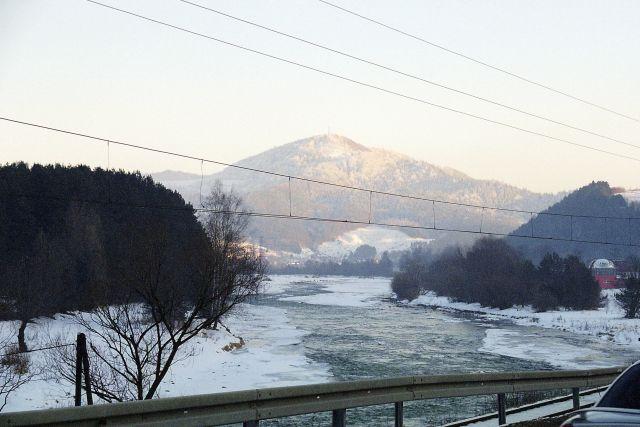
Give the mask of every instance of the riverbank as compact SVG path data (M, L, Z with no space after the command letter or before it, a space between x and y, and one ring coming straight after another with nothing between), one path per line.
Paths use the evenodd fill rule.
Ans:
M498 319L508 319L519 325L528 326L535 326L556 329L594 337L604 341L629 346L636 350L640 348L640 319L624 319L624 313L617 303L614 296L617 290L604 290L603 295L604 299L603 306L596 310L583 310L579 311L563 310L558 310L543 312L536 312L530 307L514 307L507 309L499 309L481 306L477 303L454 302L448 297L439 296L431 291L413 300L403 302L411 306L422 306L445 311L472 312L487 318Z

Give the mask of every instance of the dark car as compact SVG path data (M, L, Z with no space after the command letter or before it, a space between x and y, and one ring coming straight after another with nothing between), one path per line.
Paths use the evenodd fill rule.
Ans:
M564 422L562 426L640 426L640 362L637 362L626 370L613 382L599 401L595 404L593 408L579 411L573 416Z

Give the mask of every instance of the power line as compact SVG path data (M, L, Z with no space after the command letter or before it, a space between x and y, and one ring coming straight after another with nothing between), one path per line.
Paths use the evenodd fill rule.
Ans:
M640 158L617 153L553 136L489 118L431 102L425 99L419 98L372 84L307 65L298 62L261 51L191 30L162 21L147 17L136 13L92 0L86 0L87 2L110 9L150 22L210 40L285 63L355 84L426 105L476 119L547 139L617 157L640 162Z
M628 115L603 106L552 87L548 85L538 82L503 68L496 66L454 50L428 40L372 18L366 16L326 0L317 0L326 5L342 11L392 31L434 47L491 69L510 76L525 82L539 87L582 103L619 116L640 123L640 119Z
M2 356L8 356L24 354L41 351L54 349L66 347L71 346L75 346L75 343L68 343L66 344L62 344L45 347L37 348L33 349L29 349L22 351L17 351L13 352L3 353Z
M308 221L326 223L336 223L340 224L374 226L426 231L445 232L450 232L498 237L511 237L550 241L558 241L570 243L592 244L628 247L640 247L639 243L626 242L626 243L606 241L577 239L573 239L573 228L570 238L547 236L533 234L515 234L466 229L442 227L435 225L430 226L402 224L382 222L331 218L326 217L270 213L257 211L221 210L206 208L195 208L188 206L147 205L116 202L112 200L105 200L70 198L42 195L34 195L15 193L5 193L0 196L26 198L35 198L41 200L50 200L123 207L137 209L144 209L178 211L242 216L299 221ZM592 218L607 218L623 220L640 220L640 218L594 217ZM579 217L575 215L554 214L541 212L539 215L566 216Z
M216 160L159 149L82 133L44 125L31 122L27 122L0 116L0 120L50 131L79 137L108 144L108 147L112 144L176 157L214 164L231 168L273 176L305 182L385 196L436 203L440 204L513 213L518 213L532 215L543 215L579 218L631 220L640 218L630 217L615 217L557 213L507 208L458 202L385 191L326 181L288 174L223 162Z
M640 149L640 145L638 145L593 131L569 124L515 107L487 98L449 86L394 68L336 49L266 26L253 21L238 17L225 12L186 0L177 0L183 3L214 13L227 18L253 26L306 44L321 49L373 66L409 78L456 93L487 103L542 120L614 142L623 145Z
M393 228L400 228L429 231L433 231L452 232L499 237L511 237L532 239L539 240L548 240L579 243L621 246L636 247L640 247L640 244L626 243L619 243L604 241L578 240L578 239L556 237L535 235L515 234L483 231L479 230L469 230L432 226L424 226L375 222L360 221L354 220L304 216L290 216L282 214L275 214L259 212L243 211L208 211L212 213L231 214L258 217L283 219L322 222L338 223L360 225L372 225Z

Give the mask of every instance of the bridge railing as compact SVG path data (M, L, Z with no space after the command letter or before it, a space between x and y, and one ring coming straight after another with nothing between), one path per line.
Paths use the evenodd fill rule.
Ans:
M562 389L572 389L577 397L579 389L593 388L609 384L623 371L622 367L601 369L562 371L542 371L415 376L260 389L108 404L7 413L0 414L0 425L35 425L50 424L83 425L136 424L197 426L242 423L246 426L257 426L260 420L322 412L332 412L333 426L346 426L347 409L352 408L385 404L395 404L395 426L403 426L403 402L419 400L493 394L497 396L500 424L505 423L505 393ZM575 398L574 405L579 405L579 399Z

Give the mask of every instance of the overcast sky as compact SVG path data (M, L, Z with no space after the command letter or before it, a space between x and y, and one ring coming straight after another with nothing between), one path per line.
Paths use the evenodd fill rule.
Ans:
M331 131L365 145L387 148L440 165L456 168L474 177L495 179L542 192L574 189L593 180L606 180L615 185L640 188L640 163L550 141L368 89L121 14L81 0L42 1L4 0L0 2L0 115L130 142L231 162L294 140ZM627 114L640 118L640 1L429 1L333 0L340 4L435 42ZM315 0L192 0L202 4L429 79L622 140L640 145L640 125L500 74L340 12ZM173 0L141 1L102 0L108 4L406 94L587 145L639 158L640 151L495 107L333 55ZM87 144L78 139L0 122L0 161L83 163L106 166L106 144ZM111 147L110 166L149 172L170 169L200 172L200 163Z

